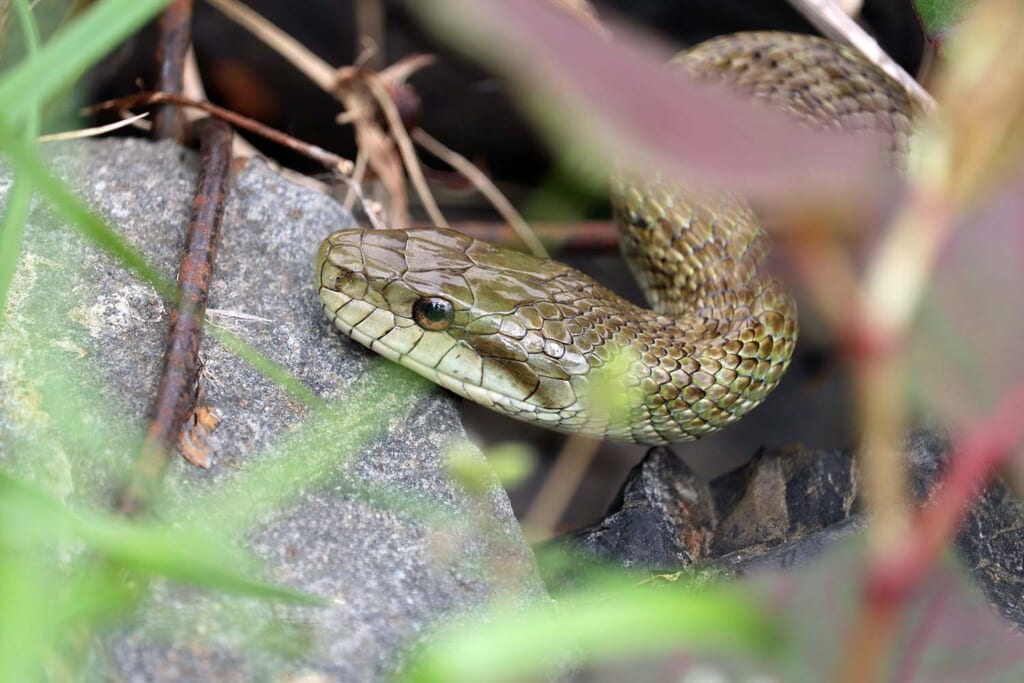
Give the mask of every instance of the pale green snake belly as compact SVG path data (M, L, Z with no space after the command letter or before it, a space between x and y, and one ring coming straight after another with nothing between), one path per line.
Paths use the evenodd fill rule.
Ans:
M798 329L795 302L765 270L769 242L752 210L737 198L699 194L652 179L622 173L613 182L613 203L624 253L652 308L635 306L568 265L499 248L446 229L344 230L331 234L321 245L316 258L317 283L324 308L336 327L360 343L464 397L511 416L562 431L647 444L688 441L732 423L760 403L778 383L792 356ZM873 129L886 133L895 158L906 150L913 107L903 88L849 49L809 36L765 32L733 35L705 42L676 59L682 68L699 77L716 79L788 112L805 124L849 130Z

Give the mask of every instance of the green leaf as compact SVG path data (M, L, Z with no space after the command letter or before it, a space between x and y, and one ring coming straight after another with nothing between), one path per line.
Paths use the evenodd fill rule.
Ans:
M161 10L170 0L102 0L91 6L70 24L56 33L38 53L26 59L0 79L0 101L4 103L1 115L7 123L14 122L73 82L89 67L134 33Z
M38 664L42 651L42 645L49 640L53 630L52 616L46 606L50 597L31 559L20 554L12 553L0 543L0 681L23 681L34 680L39 676Z
M535 469L536 455L530 445L524 442L511 441L497 444L488 449L482 458L473 445L467 442L455 442L446 455L448 472L459 484L472 493L480 493L488 490L493 486L495 475L503 487L513 486L528 476Z
M28 215L33 188L31 182L16 174L15 182L8 196L0 227L0 325L2 325L5 315L8 291L17 266L25 223ZM25 39L27 52L31 57L38 53L40 41L38 27L26 0L15 0L15 6ZM32 143L38 135L40 126L40 117L39 106L35 105L29 112L23 134L26 143Z
M3 522L0 546L15 548L55 542L68 535L81 539L93 550L116 564L145 576L163 577L199 586L261 598L277 599L316 604L319 600L290 589L274 586L248 578L238 570L252 564L220 542L197 530L173 529L151 523L131 522L112 516L70 511L43 493L5 473L0 472L0 518Z
M926 32L929 37L935 37L945 35L963 16L967 8L971 4L971 0L915 0L915 7Z
M407 672L404 680L420 683L506 681L551 673L569 664L590 664L691 648L710 648L766 655L779 645L778 632L746 596L736 591L689 589L681 586L637 587L631 577L620 577L609 584L565 598L556 605L546 603L453 627L432 639Z

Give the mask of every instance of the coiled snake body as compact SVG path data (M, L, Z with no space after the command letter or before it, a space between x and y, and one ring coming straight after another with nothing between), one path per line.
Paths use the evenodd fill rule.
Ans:
M433 229L334 232L321 245L316 258L317 281L324 308L336 327L360 343L471 400L520 419L536 422L557 430L647 444L688 441L732 423L761 402L778 383L791 358L798 333L793 299L763 270L769 244L752 210L737 198L697 193L652 179L621 173L612 181L613 204L626 257L652 308L635 306L568 265L496 247L449 230ZM695 77L715 79L787 111L804 124L850 130L872 129L887 133L894 158L906 151L913 107L903 88L849 49L811 36L765 32L733 35L707 41L675 60Z

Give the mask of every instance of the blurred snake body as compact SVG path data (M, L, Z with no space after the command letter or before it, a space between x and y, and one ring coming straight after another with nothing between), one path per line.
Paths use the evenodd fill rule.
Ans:
M338 230L321 243L316 259L316 278L325 311L336 327L361 344L468 399L511 416L557 430L645 444L662 444L691 440L732 423L760 403L778 383L790 361L798 333L795 302L765 270L769 242L752 210L737 198L699 193L651 178L618 172L612 182L612 199L623 251L652 308L632 304L568 265L499 248L447 229ZM732 35L708 41L681 55L675 62L695 77L716 80L792 114L801 124L854 131L868 129L885 132L895 159L907 148L913 105L901 87L853 51L826 40L804 35L763 32Z

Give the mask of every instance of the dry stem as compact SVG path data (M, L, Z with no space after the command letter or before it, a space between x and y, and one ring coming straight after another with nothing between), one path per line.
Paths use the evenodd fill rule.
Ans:
M862 55L903 86L906 90L924 111L931 111L936 105L934 98L909 74L884 51L873 37L857 24L836 0L789 0L791 5L796 9L813 25L826 36L849 45L859 51Z
M422 129L418 129L413 132L412 136L415 141L457 171L473 184L491 203L501 216L513 229L526 246L534 255L544 258L550 257L546 249L535 233L507 198L479 168L463 156L449 148Z

